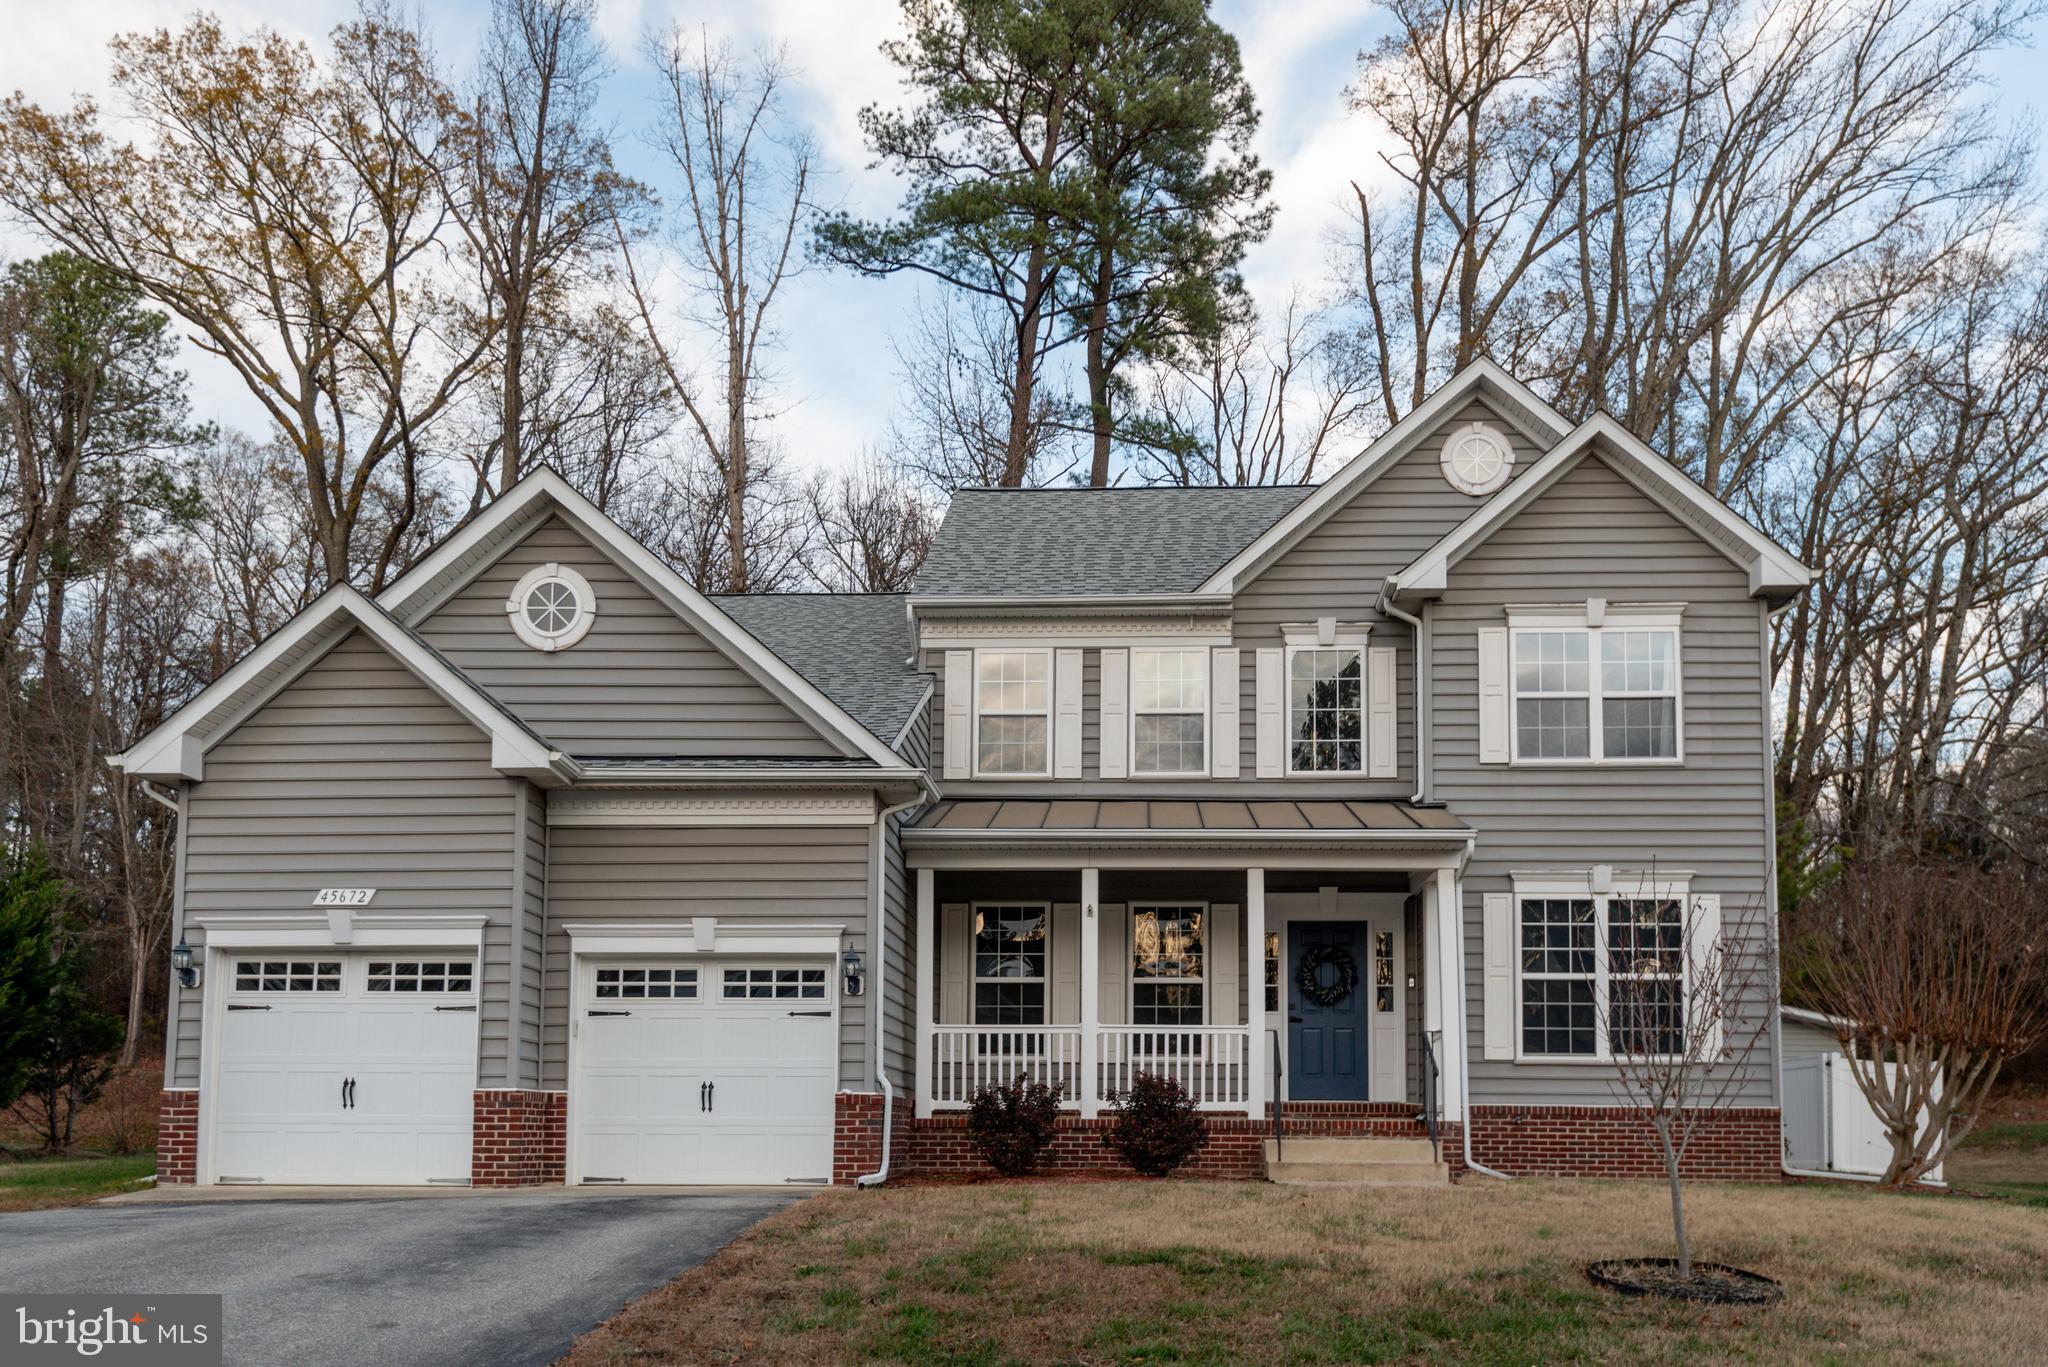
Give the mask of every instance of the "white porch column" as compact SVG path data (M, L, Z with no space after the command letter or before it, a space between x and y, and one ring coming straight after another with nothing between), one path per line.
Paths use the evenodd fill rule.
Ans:
M932 1113L933 1006L938 964L935 928L934 869L916 869L914 989L914 1039L916 1074L913 1088L915 1116L927 1119Z
M1078 1056L1078 1104L1083 1118L1094 1118L1100 1110L1100 1087L1096 1063L1098 1026L1100 1010L1100 954L1099 871L1091 866L1080 870L1080 900L1082 908L1080 1005L1081 1029Z
M1248 1113L1255 1121L1263 1117L1271 1063L1266 1036L1267 1024L1264 1003L1265 881L1263 868L1247 868L1244 911L1246 1020L1248 1038L1248 1074L1246 1092Z
M1463 1083L1467 1024L1461 1005L1461 988L1464 972L1464 940L1462 886L1455 867L1440 867L1435 875L1436 944L1433 971L1438 990L1442 1046L1440 1083L1445 1119L1463 1121L1464 1115Z

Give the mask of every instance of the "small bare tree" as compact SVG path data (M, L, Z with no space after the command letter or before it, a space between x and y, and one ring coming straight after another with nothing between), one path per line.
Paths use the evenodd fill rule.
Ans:
M1929 1172L1970 1132L2006 1062L2028 1051L2048 1033L2048 897L2039 883L2017 871L1893 864L1858 867L1810 907L1800 945L1814 1006L1834 1017L1851 1075L1890 1136L1893 1154L1881 1181L1903 1187Z
M1678 1277L1684 1282L1693 1276L1692 1251L1684 1204L1684 1163L1693 1143L1722 1122L1750 1074L1751 1060L1768 1036L1772 976L1769 953L1753 947L1732 948L1721 928L1716 900L1662 895L1653 873L1632 897L1616 897L1610 904L1604 952L1609 964L1607 996L1598 1013L1615 1075L1616 1100L1633 1112L1653 1136L1670 1190Z
M907 589L922 564L938 528L941 513L925 495L872 452L857 465L837 472L819 471L806 486L805 494L814 528L811 568L814 577L831 592L890 593Z

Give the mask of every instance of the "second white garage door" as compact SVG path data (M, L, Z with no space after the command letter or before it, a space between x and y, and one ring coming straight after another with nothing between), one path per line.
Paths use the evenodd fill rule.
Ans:
M569 1104L576 1133L574 1181L639 1184L755 1184L822 1183L830 1181L838 1030L835 987L827 961L735 964L701 959L582 961L579 977L577 1068Z

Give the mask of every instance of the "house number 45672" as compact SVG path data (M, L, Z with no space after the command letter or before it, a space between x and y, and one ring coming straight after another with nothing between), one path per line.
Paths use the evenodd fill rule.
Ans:
M313 905L322 907L335 906L361 906L369 904L376 890L372 888L322 888L316 894Z

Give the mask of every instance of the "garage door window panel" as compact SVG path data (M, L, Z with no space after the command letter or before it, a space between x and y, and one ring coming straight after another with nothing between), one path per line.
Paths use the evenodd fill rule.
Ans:
M692 1000L698 997L698 971L694 968L667 966L601 967L595 970L594 997L603 1000Z
M281 993L340 993L342 985L342 966L339 960L265 959L238 959L235 964L234 990L238 992Z
M779 967L754 967L723 969L722 996L728 1000L823 1000L826 995L826 972L821 968Z
M373 994L468 994L474 990L474 963L466 960L371 960L366 967L366 989Z

